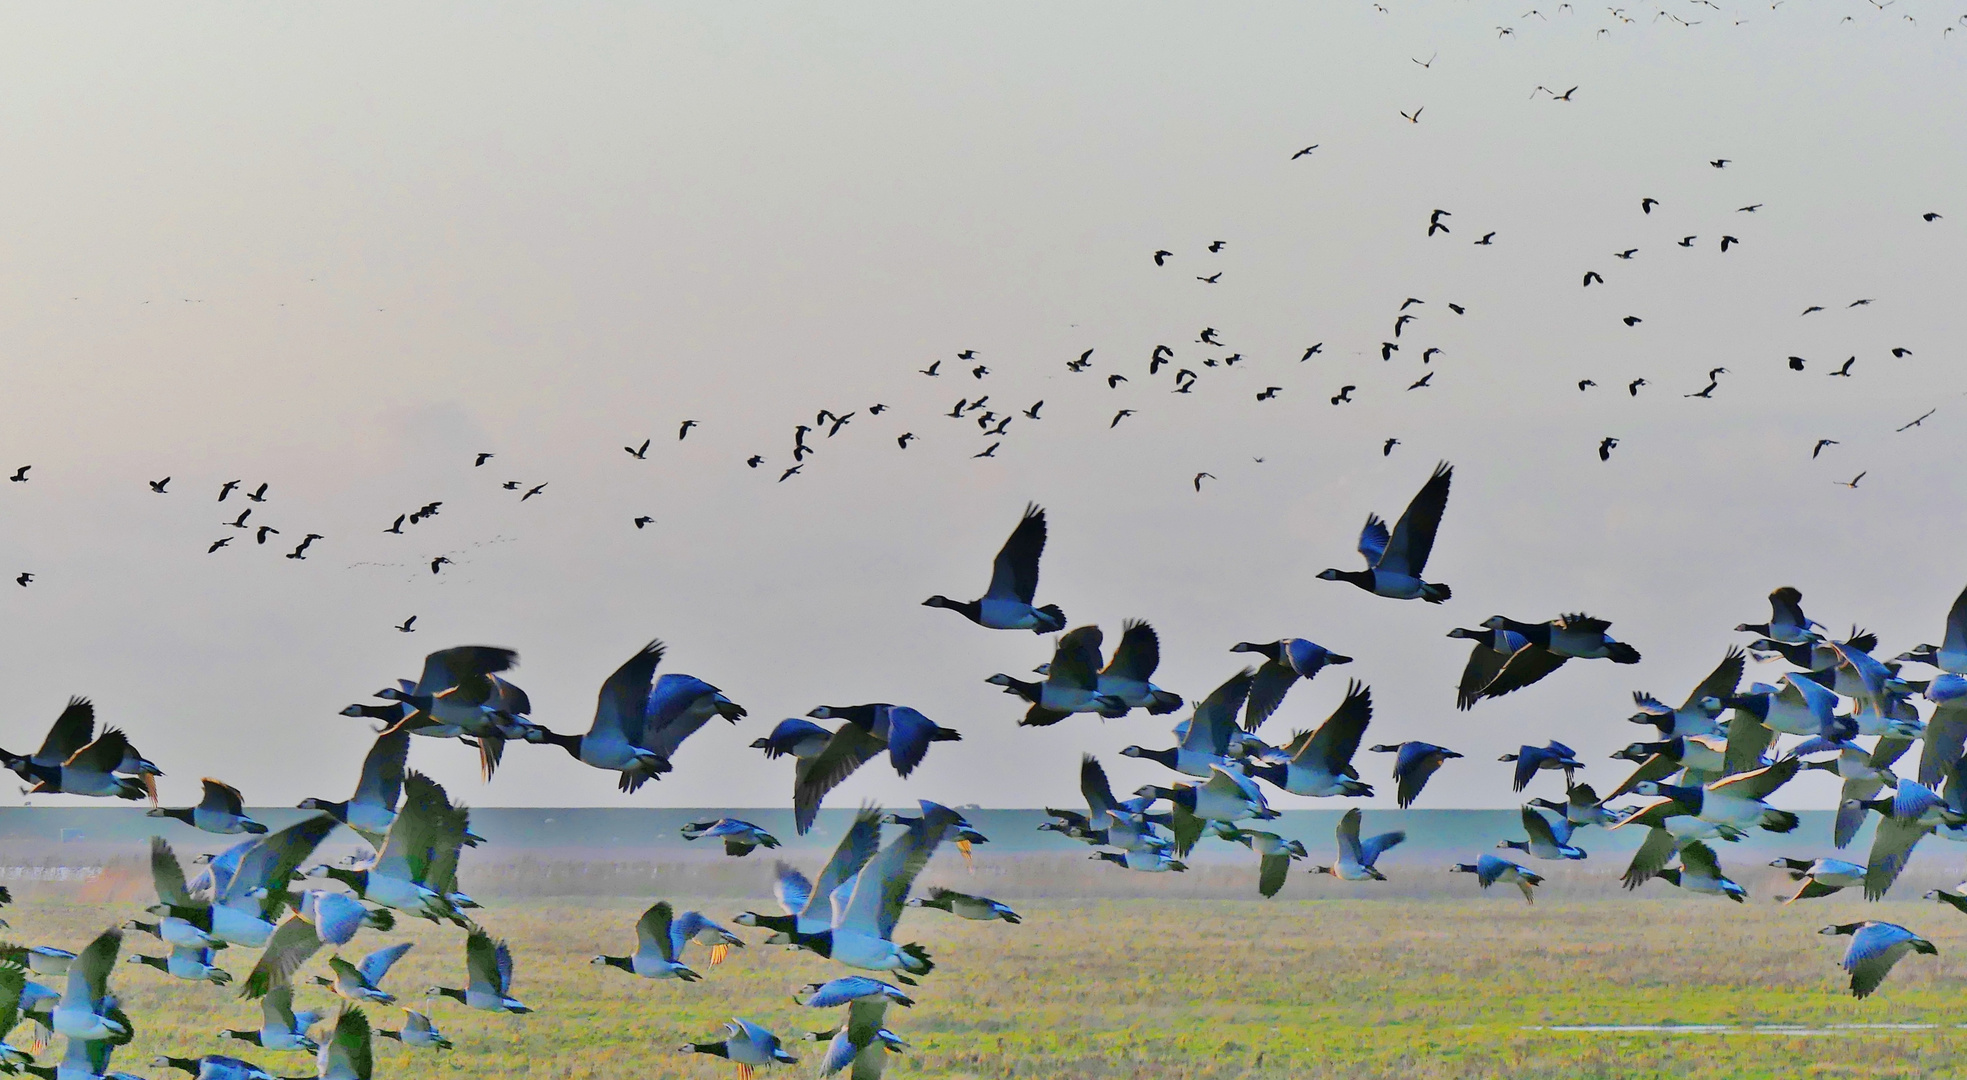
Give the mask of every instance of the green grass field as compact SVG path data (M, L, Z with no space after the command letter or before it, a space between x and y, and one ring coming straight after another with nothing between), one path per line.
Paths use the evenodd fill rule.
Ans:
M926 943L938 962L911 1009L890 1011L889 1025L915 1048L889 1066L896 1077L1666 1077L1949 1076L1964 1075L1967 918L1937 904L1829 899L1782 909L1760 889L1750 905L1689 898L1546 898L1531 908L1512 893L1433 899L1019 901L1024 925L966 923L939 912L909 912L899 937ZM632 923L648 899L489 900L481 922L515 945L517 997L540 1010L530 1017L488 1016L444 1001L434 1013L458 1049L440 1056L380 1043L378 1076L564 1079L730 1076L729 1064L673 1052L678 1043L710 1035L727 1016L743 1015L785 1035L830 1026L834 1017L792 1004L792 989L845 971L809 955L753 945L714 969L692 948L703 983L650 982L588 965L594 953L632 951ZM179 984L150 969L124 966L115 981L141 1031L115 1064L150 1076L155 1053L241 1052L277 1074L312 1074L312 1062L213 1038L220 1026L257 1027L257 1009L225 989ZM1853 1001L1837 964L1844 942L1815 934L1823 924L1869 917L1905 922L1937 942L1941 955L1905 959L1876 996ZM74 946L142 906L74 904L43 893L7 910L16 940ZM418 923L393 935L419 944L383 985L412 1003L430 985L462 978L462 933ZM1939 1024L1935 1030L1848 1030L1808 1036L1755 1033L1576 1033L1532 1030L1545 1025L1656 1024ZM665 896L727 922L744 901ZM815 1075L817 1045L795 1045L804 1060L777 1075ZM256 953L238 948L224 965L242 978ZM155 940L132 932L125 949L161 952ZM333 1000L312 987L299 995L303 1007ZM358 952L383 943L364 934Z

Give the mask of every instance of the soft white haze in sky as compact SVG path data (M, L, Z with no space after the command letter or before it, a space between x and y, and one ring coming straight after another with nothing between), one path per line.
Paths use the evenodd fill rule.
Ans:
M982 681L1048 660L1050 639L981 629L920 600L974 596L1028 499L1052 517L1039 594L1077 624L1147 617L1162 633L1161 684L1197 699L1242 665L1228 645L1299 634L1359 659L1295 690L1264 733L1276 741L1323 718L1357 675L1379 703L1367 743L1425 737L1469 754L1436 776L1422 806L1513 806L1500 752L1555 736L1580 750L1601 786L1623 772L1604 755L1651 731L1625 723L1635 688L1678 701L1786 583L1825 624L1878 630L1885 658L1937 635L1967 574L1962 282L1967 280L1967 5L1955 0L1670 3L1615 18L1597 4L1354 1L1310 4L9 6L0 34L0 467L32 464L29 483L0 485L0 570L37 576L0 594L7 672L0 746L32 749L69 694L85 694L167 772L166 801L191 801L200 774L234 781L254 805L347 794L370 734L337 713L453 643L510 645L543 724L584 730L601 680L648 638L752 711L685 744L672 775L631 798L557 749L515 746L489 787L461 745L417 739L412 759L475 805L786 805L792 769L747 748L777 720L823 703L904 702L965 733L904 784L876 762L829 798L1073 805L1080 751L1098 752L1126 790L1166 773L1110 756L1123 744L1168 745L1164 717L1017 729L1023 706ZM1531 622L1576 609L1603 616L1646 656L1638 668L1579 661L1531 689L1457 713L1452 692L1468 647L1442 635L1500 612ZM1455 589L1445 607L1380 599L1314 574L1358 565L1352 542L1369 510L1395 517L1441 458L1457 477L1428 576ZM1043 420L1015 419L991 460L974 422L940 415L982 392L1000 412L1044 398ZM794 427L824 408L858 415L785 483ZM230 479L272 486L250 521L282 530L262 548L212 499ZM1203 377L1185 397L1146 364L1160 343ZM1830 807L1834 780L1814 774L1784 791L1787 805ZM1406 297L1423 298L1392 362L1378 354ZM1361 754L1360 769L1392 805L1387 758ZM439 517L385 536L394 516L435 499ZM1715 365L1729 368L1711 400L1687 399ZM302 562L281 558L306 531L324 534ZM521 506L508 480L550 486ZM1453 232L1424 236L1437 207Z

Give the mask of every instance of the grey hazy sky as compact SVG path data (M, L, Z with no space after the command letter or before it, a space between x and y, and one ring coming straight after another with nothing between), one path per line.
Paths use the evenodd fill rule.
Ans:
M905 784L871 766L833 796L1018 805L1073 801L1078 754L1168 739L1159 718L1016 729L1019 706L981 680L1047 660L1050 642L917 606L931 592L973 597L1027 499L1052 513L1041 591L1076 623L1152 619L1165 645L1160 683L1197 698L1240 667L1229 644L1301 634L1360 659L1295 691L1266 734L1321 720L1356 674L1380 704L1368 741L1427 738L1470 754L1435 779L1428 805L1510 805L1501 751L1558 736L1611 779L1635 688L1678 700L1784 583L1826 624L1879 630L1886 655L1932 637L1967 574L1958 470L1967 423L1961 356L1967 175L1967 7L1957 0L1673 3L1615 19L1598 4L1354 2L1309 4L657 5L9 6L0 26L0 466L34 465L28 484L0 484L0 569L38 579L0 594L8 675L0 744L33 745L69 694L87 694L168 771L166 798L189 799L203 773L235 781L256 804L345 793L369 736L337 713L450 643L509 644L544 724L583 729L600 681L648 637L752 710L743 726L706 728L635 804L785 804L792 770L746 748L776 720L822 703L905 702L964 732ZM1452 689L1467 649L1442 635L1499 611L1533 621L1575 609L1609 617L1645 664L1575 663L1531 690L1457 714ZM1438 458L1458 471L1429 576L1456 590L1444 608L1378 599L1313 575L1345 566L1365 513L1398 514ZM457 744L418 740L413 761L477 804L624 804L611 779L550 749L517 748L489 787ZM995 460L949 405L987 391L994 407L1046 400L1042 421L1014 421ZM225 480L269 481L274 544L257 548L212 498ZM823 408L860 414L785 484L794 426ZM1145 370L1158 343L1205 376L1187 397ZM1201 327L1213 325L1248 364L1203 370ZM1405 297L1425 298L1391 363L1377 351ZM400 537L381 534L396 514L441 498L442 515ZM1109 759L1118 787L1159 778L1159 768ZM279 558L307 530L324 534L304 563ZM1712 400L1686 400L1715 365L1729 368ZM993 370L979 383L952 359L969 347ZM1791 802L1827 806L1831 788L1797 783ZM1431 209L1451 210L1449 236L1424 236ZM550 484L522 506L500 481Z

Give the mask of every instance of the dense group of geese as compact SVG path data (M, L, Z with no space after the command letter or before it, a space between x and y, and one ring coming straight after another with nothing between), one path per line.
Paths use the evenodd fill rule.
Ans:
M91 703L73 698L32 755L0 750L0 762L42 792L151 801L150 815L245 840L210 858L190 880L168 840L153 836L149 856L157 903L73 952L50 946L0 946L0 1036L31 1020L39 1047L55 1034L67 1041L56 1065L37 1064L29 1051L0 1042L0 1071L69 1080L129 1077L108 1064L136 1030L109 985L128 932L156 937L169 951L127 958L178 980L229 986L219 949L260 950L238 993L261 1004L261 1024L220 1033L268 1052L315 1052L321 1080L370 1080L374 1037L433 1052L451 1047L429 1010L406 1008L400 1029L373 1028L364 1009L398 1003L382 985L410 943L391 944L352 962L338 952L364 930L387 935L404 916L453 926L463 934L465 979L424 993L482 1011L522 1016L511 949L476 921L480 905L457 887L461 849L479 844L467 809L407 763L412 736L456 739L476 751L488 779L512 742L555 745L632 791L672 770L679 746L715 717L737 724L747 711L701 678L657 671L664 646L650 641L602 683L591 727L575 736L533 722L527 694L505 678L518 661L512 649L467 645L429 653L421 672L342 712L381 723L351 796L300 801L313 814L274 832L248 815L237 789L208 778L197 806L157 807L157 768L115 727L98 731ZM1498 844L1534 860L1582 860L1581 829L1646 829L1623 880L1630 889L1657 878L1686 891L1742 902L1747 891L1724 874L1714 841L1795 829L1800 819L1765 800L1804 770L1829 770L1843 781L1833 840L1842 849L1872 813L1880 818L1868 861L1780 858L1798 885L1790 903L1853 888L1879 899L1926 834L1967 841L1967 591L1949 613L1944 640L1881 662L1872 634L1830 640L1787 586L1772 593L1770 620L1736 627L1756 637L1724 658L1678 708L1639 692L1634 720L1659 732L1613 755L1638 767L1603 799L1573 776L1585 763L1556 740L1506 755L1520 792L1546 773L1563 773L1564 799L1533 798L1521 808L1525 837ZM1101 762L1086 754L1080 773L1085 809L1050 809L1042 827L1098 848L1093 857L1138 872L1177 872L1203 839L1241 844L1257 857L1259 895L1278 895L1305 843L1249 826L1277 817L1265 789L1318 798L1372 795L1353 763L1373 718L1372 691L1355 680L1326 721L1276 747L1257 734L1295 685L1352 659L1300 637L1232 647L1263 661L1229 676L1174 726L1173 747L1123 749L1188 779L1115 798ZM986 839L954 809L924 799L912 816L863 805L815 877L778 863L774 913L739 912L732 923L770 932L764 943L810 951L856 972L799 989L801 1004L846 1015L808 1038L826 1042L821 1072L872 1080L906 1044L886 1026L886 1012L937 965L923 946L895 936L907 908L937 909L968 920L1020 922L1015 911L993 899L937 888L912 898L914 880L945 841L963 851ZM1052 726L1076 714L1176 713L1184 698L1153 683L1160 647L1151 625L1129 621L1110 659L1097 626L1071 628L1059 607L1035 603L1047 517L1030 506L997 556L988 589L975 601L926 600L986 628L1059 635L1037 682L999 674L986 680L1029 705L1020 723ZM905 778L936 744L962 737L903 704L820 705L753 742L767 760L792 757L795 828L808 832L827 793L880 754ZM1448 636L1474 642L1456 697L1460 708L1537 683L1572 659L1636 663L1640 655L1590 615L1570 614L1531 624L1499 615ZM1357 545L1368 569L1320 574L1388 598L1446 602L1451 590L1422 577L1449 495L1453 469L1441 464L1391 528L1370 514ZM637 920L633 953L595 956L592 963L653 980L701 981L686 954L701 946L714 966L746 940L706 916L658 901ZM1856 996L1871 994L1902 955L1936 949L1900 925L1870 921L1824 927L1852 939L1843 960ZM1387 880L1376 863L1405 833L1366 834L1361 810L1341 816L1333 861L1310 872L1354 882ZM797 1060L779 1035L740 1017L715 1037L680 1047L752 1068ZM1413 739L1368 748L1392 756L1398 805L1408 807L1456 751ZM730 858L781 845L758 825L727 817L690 823L684 839L720 841ZM211 1053L153 1061L207 1080L265 1080L276 1075L237 1057ZM1488 852L1450 869L1533 896L1542 878L1527 866ZM342 999L338 1011L295 1011L296 977L323 948L336 950L306 983ZM313 861L318 845L344 827L373 847L373 855L341 864ZM1776 684L1740 685L1749 655L1793 666ZM1893 771L1915 742L1924 743L1914 774ZM1967 894L1938 890L1927 895L1967 912ZM1915 662L1940 671L1924 681L1901 674ZM1629 793L1648 801L1623 811L1606 804Z

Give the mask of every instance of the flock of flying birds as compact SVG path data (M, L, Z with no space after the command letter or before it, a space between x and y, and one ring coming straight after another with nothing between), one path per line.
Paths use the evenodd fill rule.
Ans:
M426 1003L393 1029L373 1027L364 1009L399 1003L383 983L410 943L389 944L353 961L340 952L365 930L386 936L404 916L457 927L463 939L463 985L428 987L423 998L516 1017L533 1010L514 997L514 954L477 921L480 905L457 887L461 849L479 844L467 809L407 762L412 736L457 740L476 752L488 780L513 742L556 746L630 793L671 771L684 740L717 717L736 725L748 712L703 679L657 671L665 648L652 640L603 682L587 732L557 732L533 720L527 693L505 677L518 663L512 649L463 645L428 654L422 672L342 711L381 725L350 797L300 801L313 814L275 832L250 817L236 789L209 778L195 807L156 806L157 767L116 727L98 730L92 704L73 698L32 755L0 750L0 763L42 793L151 801L149 815L215 834L246 834L189 880L170 842L153 836L149 855L157 902L73 952L50 945L0 947L0 1035L29 1019L39 1040L66 1037L58 1065L38 1065L29 1050L0 1043L0 1071L74 1080L124 1077L108 1061L136 1030L110 985L127 932L154 936L168 951L127 958L177 980L229 986L220 950L259 950L239 994L260 1004L260 1023L220 1034L271 1052L315 1052L320 1080L371 1080L375 1037L432 1052L450 1047ZM1755 829L1788 834L1800 820L1766 800L1805 769L1834 772L1843 782L1832 842L1843 849L1874 813L1879 819L1867 860L1780 858L1799 884L1788 904L1858 887L1869 900L1883 896L1927 834L1967 841L1967 591L1950 610L1943 640L1882 662L1871 633L1829 638L1788 586L1772 592L1770 619L1735 629L1756 636L1728 653L1678 708L1638 692L1635 721L1658 733L1613 755L1637 767L1603 798L1573 776L1585 764L1556 740L1507 755L1519 793L1548 772L1564 776L1564 799L1535 798L1521 808L1525 837L1498 843L1533 860L1584 860L1583 829L1645 829L1623 881L1631 889L1657 879L1692 893L1743 902L1748 892L1723 872L1720 852ZM1043 827L1092 845L1095 858L1135 872L1175 872L1204 839L1242 845L1257 857L1259 895L1278 895L1305 844L1253 826L1276 817L1266 789L1315 798L1372 795L1353 761L1374 718L1371 689L1355 681L1326 721L1275 746L1259 734L1294 686L1352 658L1300 637L1230 647L1258 658L1196 703L1164 750L1129 746L1121 754L1160 763L1182 779L1115 798L1099 760L1082 759L1084 809L1053 809ZM733 925L770 931L763 943L810 951L851 971L797 990L803 1006L846 1013L808 1038L825 1043L821 1072L873 1080L906 1045L886 1018L938 964L922 945L896 938L908 908L937 909L968 920L1019 922L1012 908L989 898L936 888L911 899L915 879L945 841L962 851L987 840L957 811L924 799L915 815L863 806L816 877L778 863L775 913L739 912ZM1030 505L996 557L987 590L975 600L926 599L984 628L1058 635L1036 681L997 673L986 680L1025 704L1022 726L1053 726L1078 715L1175 714L1185 699L1153 683L1160 647L1149 624L1129 621L1109 658L1098 626L1069 627L1063 610L1036 602L1047 516ZM903 704L820 705L754 741L766 760L793 758L794 826L807 833L827 793L877 757L906 778L936 745L962 736ZM1567 614L1535 623L1497 615L1448 635L1474 644L1456 694L1461 709L1540 683L1572 660L1638 664L1639 653L1591 615ZM1356 547L1366 567L1319 574L1390 600L1450 601L1451 588L1423 577L1454 477L1439 464L1393 525L1369 514ZM734 930L658 901L636 921L634 951L592 960L649 980L701 981L686 954L703 946L713 967L747 942ZM1905 953L1935 953L1933 944L1897 924L1868 920L1823 928L1853 938L1843 959L1853 994L1868 996ZM1405 833L1364 834L1361 810L1342 815L1332 861L1309 872L1355 882L1387 880L1376 863ZM740 1017L717 1036L679 1047L751 1068L798 1060L777 1033ZM1369 747L1391 756L1399 806L1415 804L1434 772L1462 754L1411 739ZM732 858L781 845L758 825L725 816L687 825L683 838L716 840ZM208 1053L154 1060L206 1080L268 1080L277 1075L240 1057ZM1450 869L1533 896L1542 877L1525 864L1488 853ZM336 864L313 859L317 846L344 827L374 849ZM1747 657L1791 665L1777 682L1742 685ZM341 999L337 1010L295 1011L295 990L319 987ZM1967 887L1927 895L1967 913ZM332 947L321 972L296 981L312 958ZM1910 663L1937 669L1932 678L1908 678ZM1915 766L1897 771L1915 742L1923 745ZM1629 794L1645 800L1627 809L1607 805Z

